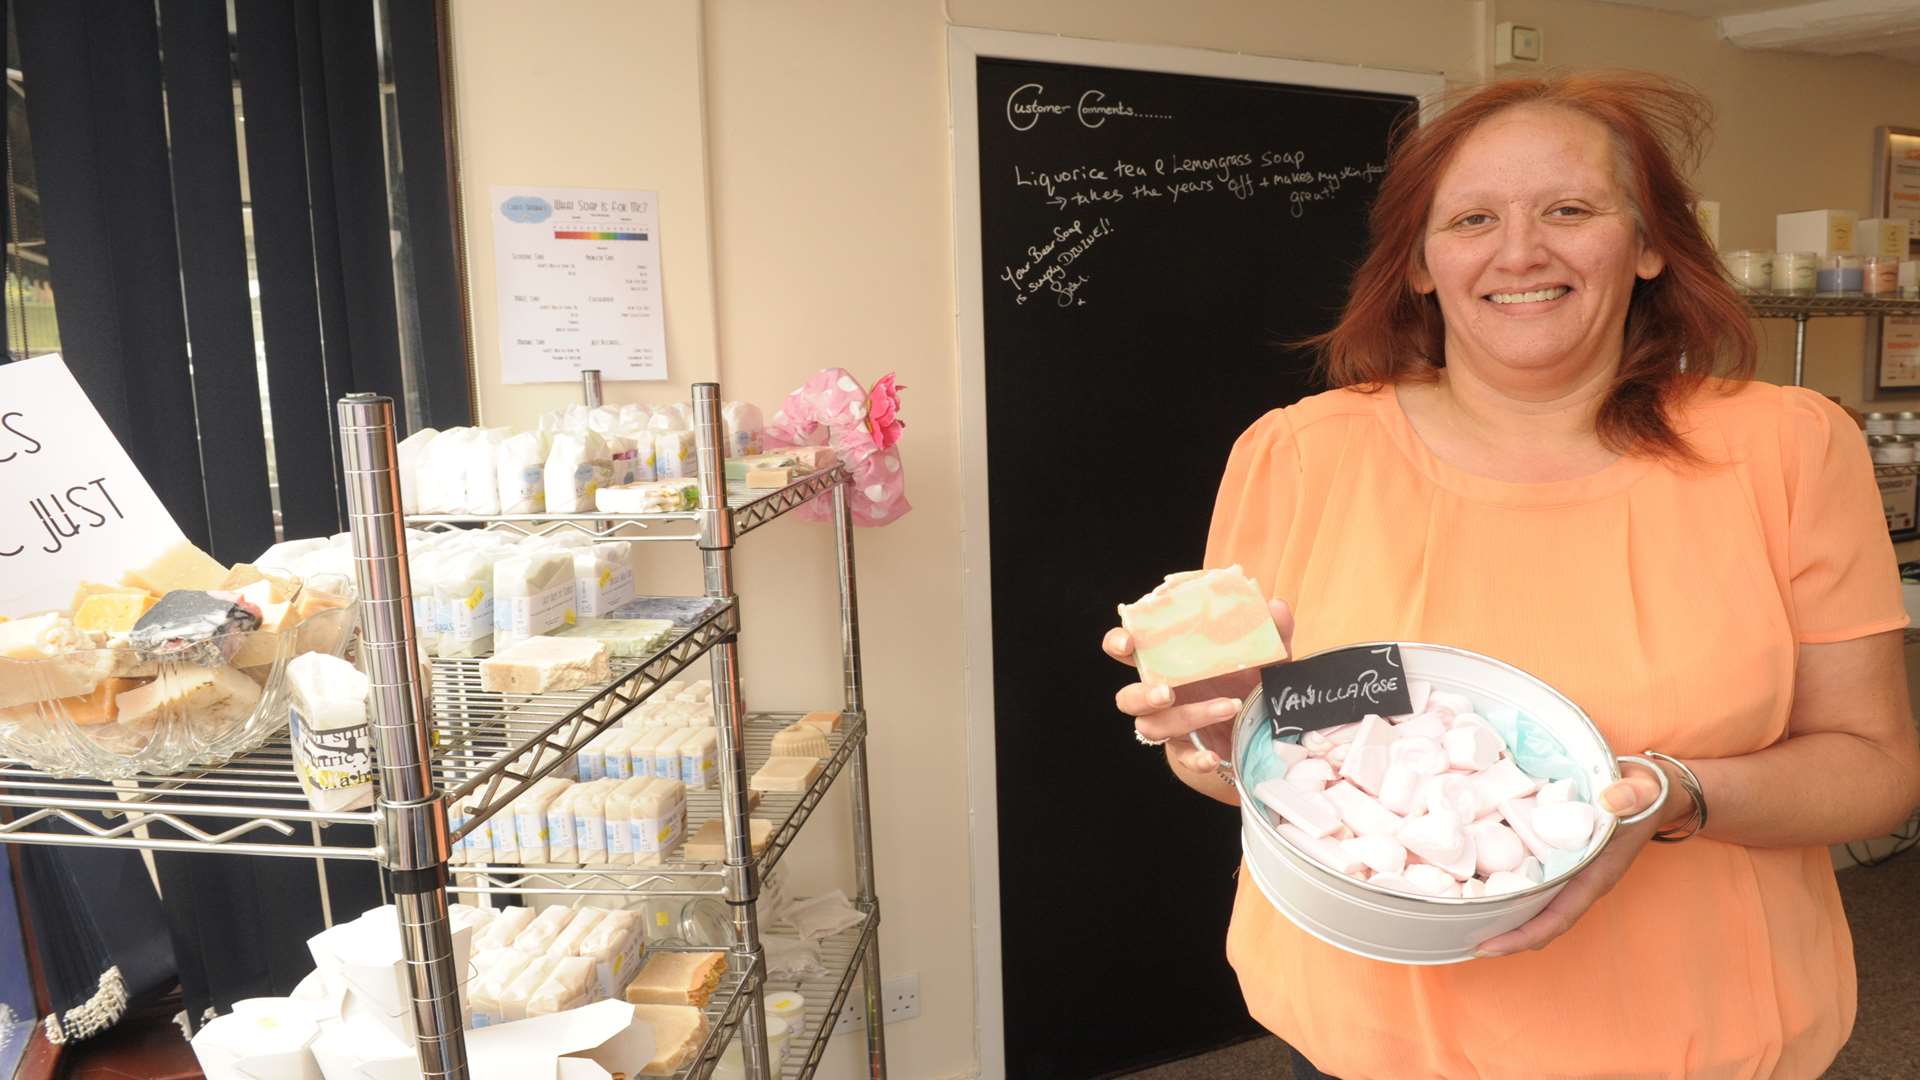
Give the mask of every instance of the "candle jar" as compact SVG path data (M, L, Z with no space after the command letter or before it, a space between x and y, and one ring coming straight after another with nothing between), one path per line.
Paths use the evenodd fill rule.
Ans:
M1863 259L1863 291L1866 295L1893 298L1898 296L1899 288L1898 282L1899 260L1883 256L1868 256Z
M1816 296L1857 296L1862 294L1864 287L1864 264L1861 256L1849 254L1834 254L1820 260L1816 272Z
M1864 416L1865 430L1868 435L1881 435L1890 436L1896 434L1893 415L1885 412L1869 412Z
M1762 293L1771 289L1774 270L1774 253L1769 250L1742 249L1721 254L1721 259L1735 287L1740 291L1748 293Z
M1894 430L1896 435L1920 435L1920 413L1909 411L1904 411L1897 414L1894 419Z
M1813 252L1790 252L1782 251L1775 254L1772 266L1771 283L1772 291L1779 294L1795 296L1814 296L1816 282L1815 266L1817 259Z

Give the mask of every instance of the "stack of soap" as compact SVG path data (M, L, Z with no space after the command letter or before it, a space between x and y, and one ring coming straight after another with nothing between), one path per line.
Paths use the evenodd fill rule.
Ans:
M750 780L750 789L770 794L797 794L806 792L821 772L821 761L812 757L772 757Z
M707 1037L708 1019L701 1009L680 1005L634 1004L634 1022L645 1024L652 1032L654 1052L652 1059L642 1065L639 1071L641 1076L673 1076L695 1060Z
M684 859L691 862L723 862L726 857L724 823L716 818L706 822L687 840L683 853ZM771 823L762 819L750 818L749 840L753 854L758 855L765 851L771 837Z
M1150 685L1177 686L1288 659L1259 586L1234 565L1226 569L1175 574L1136 603L1118 607L1122 626L1132 638L1140 680Z
M590 639L537 636L524 639L480 664L481 690L494 693L528 694L580 689L606 681L611 676L607 645Z
M1254 799L1281 820L1277 831L1292 845L1330 869L1386 889L1416 895L1477 898L1525 890L1556 878L1582 861L1591 842L1603 833L1604 814L1583 800L1572 777L1545 781L1523 772L1496 725L1478 713L1471 698L1412 680L1408 690L1418 712L1390 719L1370 714L1357 723L1308 732L1299 744L1273 743L1286 773L1253 784ZM1509 729L1533 733L1535 722L1510 712L1496 717Z
M572 626L555 631L552 636L596 640L606 645L612 657L641 657L651 655L673 630L673 624L670 620L584 618Z
M774 757L797 757L817 759L830 756L831 748L827 738L817 727L797 722L783 729L773 737L771 750Z
M727 970L726 953L717 951L679 952L656 951L649 955L642 969L626 989L626 1000L635 1004L681 1005L705 1008Z

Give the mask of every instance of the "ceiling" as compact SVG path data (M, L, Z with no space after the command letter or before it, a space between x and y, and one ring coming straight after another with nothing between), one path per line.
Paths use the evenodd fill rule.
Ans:
M1694 0L1611 0L1618 3L1716 19L1722 37L1743 48L1772 49L1830 55L1877 55L1920 65L1920 0Z

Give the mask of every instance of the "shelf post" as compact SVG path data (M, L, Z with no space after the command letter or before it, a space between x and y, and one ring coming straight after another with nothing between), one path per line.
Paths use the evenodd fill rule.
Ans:
M739 682L737 637L730 637L709 650L717 727L721 805L726 852L726 885L734 932L733 962L748 975L741 991L748 997L740 1020L744 1072L755 1080L770 1080L775 1071L768 1047L764 1005L764 955L759 936L757 866L751 847L745 733L745 708ZM732 557L735 529L727 494L719 387L715 382L694 383L693 398L697 474L701 493L698 545L702 555L706 596L734 600Z
M853 544L853 525L851 511L851 477L848 473L833 489L833 502L842 638L845 709L865 716ZM876 920L878 916L867 749L868 739L864 737L855 749L850 765L853 813L853 837L856 868L858 905ZM886 1069L881 969L877 931L864 954L862 979L864 989L869 1076L874 1080L884 1080Z
M382 858L397 912L408 975L419 1062L426 1080L468 1080L469 1070L458 993L459 974L453 950L446 887L449 846L444 800L432 781L428 710L421 692L407 550L400 517L401 505L391 398L373 394L349 394L338 403L338 416L344 479L361 617L360 656L370 683L368 710L376 758Z
M1809 317L1803 310L1794 316L1795 334L1793 373L1793 385L1802 388L1805 384L1805 366L1806 340Z
M586 369L581 372L582 394L583 402L588 408L598 407L603 404L603 395L602 372L598 369Z

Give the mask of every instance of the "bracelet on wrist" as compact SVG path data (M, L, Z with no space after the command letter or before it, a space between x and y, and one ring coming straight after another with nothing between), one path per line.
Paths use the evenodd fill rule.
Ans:
M1655 832L1651 840L1664 843L1676 843L1689 838L1704 829L1708 819L1708 807L1699 779L1690 767L1674 757L1647 749L1644 755L1672 767L1678 785L1686 791L1691 802L1692 809L1687 819L1679 824L1664 826Z

